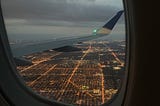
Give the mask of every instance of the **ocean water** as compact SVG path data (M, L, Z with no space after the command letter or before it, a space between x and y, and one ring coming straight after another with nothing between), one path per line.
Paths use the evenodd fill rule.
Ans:
M57 48L59 47L71 45L76 43L79 42L76 38L83 37L91 35L94 28L95 27L78 27L54 26L47 26L49 27L41 26L32 27L34 26L23 26L21 29L21 26L17 27L17 26L15 27L11 26L13 27L8 27L8 37L10 42L13 55L13 56L17 57L36 52L39 52L45 50ZM96 40L107 40L111 41L118 40L125 40L126 37L124 24L117 24L110 34L104 37L97 38Z

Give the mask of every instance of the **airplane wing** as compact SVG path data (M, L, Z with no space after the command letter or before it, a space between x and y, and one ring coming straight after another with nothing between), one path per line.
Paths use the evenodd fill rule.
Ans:
M75 44L79 42L89 41L90 40L105 36L109 35L117 22L123 13L124 11L122 10L118 12L117 13L117 14L112 17L104 26L98 29L95 30L94 29L92 34L88 36L79 37L75 38L68 38L60 39L50 42L48 42L40 44L25 45L25 47L21 46L23 47L14 48L14 50L12 47L12 51L15 57L16 56L22 56L24 55L33 53L42 51L52 49L61 47Z
M117 22L123 13L125 11L122 10L118 12L117 13L117 14L108 21L102 28L93 30L93 31L92 35L87 36L83 37L75 38L78 39L74 41L77 41L82 42L87 41L101 37L109 35Z

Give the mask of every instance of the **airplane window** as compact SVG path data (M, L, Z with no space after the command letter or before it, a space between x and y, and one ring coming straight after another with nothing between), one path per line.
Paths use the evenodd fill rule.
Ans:
M123 84L126 73L125 67L126 47L126 42L125 21L124 17L123 4L122 0L2 0L1 3L8 37L14 60L16 65L17 71L28 88L33 90L36 93L51 100L68 104L82 106L97 106L102 105L114 100L118 94Z

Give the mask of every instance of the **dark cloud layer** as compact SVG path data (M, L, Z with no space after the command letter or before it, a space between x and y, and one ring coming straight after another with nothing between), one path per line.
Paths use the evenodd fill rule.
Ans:
M112 7L108 5L109 6L100 5L96 5L92 3L90 5L86 5L82 3L78 3L74 2L73 3L71 2L76 0L4 0L2 3L5 18L17 18L29 20L55 20L74 21L105 21L118 11L118 8ZM93 2L96 0L85 0L89 2Z

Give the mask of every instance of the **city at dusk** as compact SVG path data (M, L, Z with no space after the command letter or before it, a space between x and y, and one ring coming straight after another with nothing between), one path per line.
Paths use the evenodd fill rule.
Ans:
M32 65L26 66L18 66L17 69L27 85L34 91L41 95L50 99L69 104L76 105L95 106L103 104L111 100L115 95L121 87L122 83L125 73L124 67L125 57L125 41L120 40L118 41L91 41L80 43L74 44L74 47L71 46L66 46L63 48L46 50L44 51L26 55L22 57L32 62ZM76 51L66 51L74 48Z

